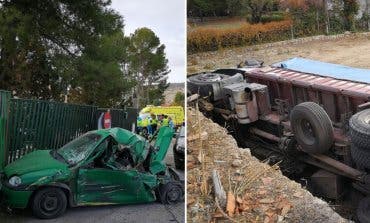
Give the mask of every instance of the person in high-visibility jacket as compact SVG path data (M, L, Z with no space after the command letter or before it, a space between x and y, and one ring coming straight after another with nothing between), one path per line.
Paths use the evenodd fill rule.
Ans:
M138 116L137 119L137 131L136 129L137 133L140 133L142 129L142 121L141 117Z
M157 130L158 121L155 115L153 114L151 114L151 125L153 133Z
M161 122L161 126L165 126L168 127L169 125L169 120L167 115L164 115L164 116Z
M173 121L171 117L168 117L169 123L169 127L172 129L174 129L175 126Z

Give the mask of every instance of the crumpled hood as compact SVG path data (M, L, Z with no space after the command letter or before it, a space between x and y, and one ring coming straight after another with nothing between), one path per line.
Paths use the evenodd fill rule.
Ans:
M33 172L50 169L57 169L64 170L68 169L68 168L67 164L61 162L53 158L50 154L50 150L36 150L11 163L4 168L5 175L8 177L15 175L21 176L22 175Z

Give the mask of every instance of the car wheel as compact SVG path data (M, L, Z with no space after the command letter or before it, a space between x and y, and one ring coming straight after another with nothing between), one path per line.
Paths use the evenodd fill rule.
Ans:
M370 150L370 109L367 109L360 112L359 112L352 116L349 122L350 130L350 135L352 143L361 148Z
M48 219L55 218L61 215L65 212L67 205L67 200L66 195L62 190L58 188L54 188L50 187L51 188L46 188L38 190L36 193L33 197L32 203L31 206L34 217L35 216L42 219Z
M305 102L295 106L291 113L290 119L292 131L296 140L301 147L303 151L307 153L311 153L315 154L324 153L329 150L332 145L334 141L333 128L332 123L329 117L323 108L317 104L313 102Z
M146 139L148 135L148 130L145 126L143 129L142 127L142 137L143 135Z
M357 210L357 217L360 223L366 223L370 222L370 197L364 197L359 203Z
M184 170L184 159L181 159L181 155L175 151L175 148L174 150L174 161L176 169L183 170Z
M160 186L159 191L160 199L163 204L173 204L177 203L181 201L183 197L183 189L180 183L174 182L170 182L166 184Z

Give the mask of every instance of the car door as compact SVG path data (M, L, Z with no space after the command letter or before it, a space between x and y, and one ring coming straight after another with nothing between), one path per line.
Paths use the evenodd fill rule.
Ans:
M123 171L101 168L88 169L80 168L77 184L77 192L78 190L77 199L79 205L89 205L112 204L124 204L146 202L156 200L152 192L145 182L150 178L150 175L142 174L135 169ZM148 181L154 181L155 183L155 179L151 179Z
M165 163L163 161L167 153L169 147L173 138L174 131L171 128L167 127L161 127L158 133L157 138L154 145L154 149L151 154L149 169L152 174L157 174L161 172L165 171L166 167Z
M112 143L110 140L114 139L109 137L101 143L94 152L86 165L81 166L78 171L76 184L77 192L76 196L78 205L88 205L113 204L134 203L151 201L156 200L150 188L154 187L156 183L156 179L153 175L149 175L138 171L136 169L124 170L115 169L111 168L107 165L97 167L91 164L107 154L114 155L108 152Z

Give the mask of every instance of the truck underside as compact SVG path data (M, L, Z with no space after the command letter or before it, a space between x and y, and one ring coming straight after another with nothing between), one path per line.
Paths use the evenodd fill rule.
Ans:
M255 68L221 69L212 72L200 73L188 77L188 93L197 96L200 109L209 117L228 129L238 142L239 146L250 148L253 155L272 164L279 163L282 172L291 178L300 182L316 195L327 198L331 201L357 208L358 219L362 222L366 222L370 215L367 211L363 211L369 204L367 197L370 193L370 179L368 174L370 167L370 109L370 84L327 76L300 72L280 67L259 67Z

